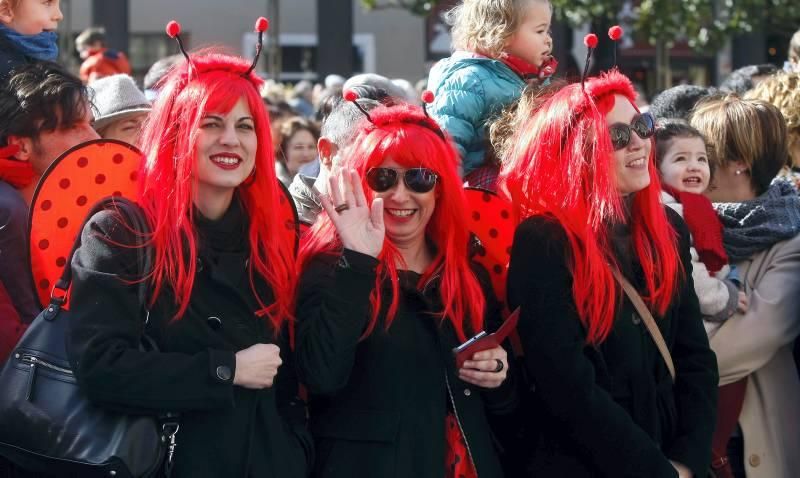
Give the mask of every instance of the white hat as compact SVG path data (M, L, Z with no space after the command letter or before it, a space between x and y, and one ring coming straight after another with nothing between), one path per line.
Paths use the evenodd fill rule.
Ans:
M150 112L152 108L144 94L139 90L131 77L123 74L119 74L101 78L89 84L94 91L93 103L95 108L95 119L93 124L94 130L99 130L114 122L137 114Z

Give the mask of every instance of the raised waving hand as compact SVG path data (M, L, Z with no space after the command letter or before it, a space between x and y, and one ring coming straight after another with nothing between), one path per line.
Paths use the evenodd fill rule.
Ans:
M321 202L323 207L332 221L345 248L377 258L382 249L385 235L385 229L383 217L383 198L375 198L371 205L367 204L360 177L354 169L343 169L337 172L332 172L328 180L328 195L321 195Z

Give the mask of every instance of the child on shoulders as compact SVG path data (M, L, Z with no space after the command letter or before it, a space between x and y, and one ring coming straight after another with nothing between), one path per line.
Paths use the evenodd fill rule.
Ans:
M58 56L57 35L55 31L63 16L59 6L59 0L0 0L0 79L5 80L13 69L18 66L40 60L55 61Z
M465 0L462 4L447 13L447 20L452 26L454 54L436 64L431 71L428 86L436 98L428 109L440 125L452 137L462 162L462 175L466 176L482 166L498 168L486 157L491 157L488 147L488 122L510 104L518 100L526 83L544 81L554 73L557 63L552 56L553 43L550 33L552 9L548 0Z

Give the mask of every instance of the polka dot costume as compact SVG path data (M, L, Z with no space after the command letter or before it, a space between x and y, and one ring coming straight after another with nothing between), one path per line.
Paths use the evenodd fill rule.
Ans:
M59 157L48 169L38 185L31 204L29 245L30 261L35 286L42 308L49 303L53 286L61 275L74 242L89 211L96 202L108 196L120 196L134 201L137 196L137 177L142 155L136 148L125 143L113 140L94 140L72 148ZM293 201L287 189L279 182L282 193L279 204L281 218L276 233L281 239L293 242L296 254L299 242L299 222Z
M468 205L468 226L470 230L477 238L479 242L473 259L480 264L489 272L495 292L499 300L505 305L506 291L506 279L514 233L517 223L513 217L511 203L492 192L476 188L466 188L465 192Z
M56 159L43 176L38 185L32 201L30 215L30 261L36 290L43 308L49 301L52 288L61 274L74 241L89 210L99 200L107 196L121 196L132 200L136 198L137 173L142 155L136 148L125 143L112 140L94 140L77 146L69 150Z

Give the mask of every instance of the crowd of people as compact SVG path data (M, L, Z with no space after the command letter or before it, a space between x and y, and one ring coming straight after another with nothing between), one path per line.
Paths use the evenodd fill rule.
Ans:
M134 200L147 225L138 227L117 211L104 210L86 219L71 261L70 320L66 343L71 373L92 405L137 415L179 414L175 455L155 477L496 477L583 476L781 478L800 474L800 374L798 366L800 299L800 31L792 37L786 69L760 64L736 70L719 88L683 84L658 93L647 105L617 67L572 79L559 74L550 31L553 8L547 0L465 0L446 15L453 28L453 51L417 86L371 73L287 86L264 80L254 71L255 61L209 50L174 55L155 63L139 88L124 54L106 47L101 29L89 29L75 41L84 63L78 76L57 63L55 28L62 19L58 0L0 0L0 362L13 362L16 343L43 309L29 260L28 220L37 185L57 156L74 147L100 138L132 144L142 151ZM519 324L510 338L483 348L457 364L453 352L482 332L497 330L514 310ZM0 477L82 476L53 469L43 474L0 455ZM513 239L498 267L479 264L505 227ZM598 41L618 41L624 32L617 26L602 36L587 34L587 68ZM465 187L478 188L486 206L474 206ZM180 41L180 27L172 22L166 32ZM158 348L139 347L145 334Z

